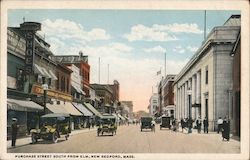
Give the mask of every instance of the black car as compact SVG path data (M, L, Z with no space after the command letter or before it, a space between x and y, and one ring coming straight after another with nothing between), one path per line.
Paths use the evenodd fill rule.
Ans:
M168 128L171 129L171 117L166 116L162 116L161 119L160 129L164 128Z
M141 117L141 131L144 129L151 129L151 131L153 131L153 127L151 123L152 123L153 118L151 117Z

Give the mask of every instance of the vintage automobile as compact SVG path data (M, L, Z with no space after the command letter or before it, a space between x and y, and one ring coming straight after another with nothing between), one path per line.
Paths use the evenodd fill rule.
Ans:
M117 125L117 118L115 116L111 115L106 115L105 113L101 119L100 117L99 124L97 131L97 136L100 136L100 134L103 135L104 133L108 133L112 135L112 137L115 133L116 135Z
M39 139L48 140L52 140L53 143L57 143L58 139L59 138L63 135L64 135L66 140L68 140L69 134L71 133L70 120L70 115L66 114L62 114L52 113L53 114L48 114L41 116L40 121L41 121L39 129L31 129L30 134L31 132L31 137L32 143L36 143L38 140Z
M163 128L167 128L171 129L171 117L167 116L162 116L161 119L160 130Z
M141 121L140 119L141 123L141 131L144 129L151 129L152 132L154 129L151 123L152 123L153 118L151 117L141 117Z

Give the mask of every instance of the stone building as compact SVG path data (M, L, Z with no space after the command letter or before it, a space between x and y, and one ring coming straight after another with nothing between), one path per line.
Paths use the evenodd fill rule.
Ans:
M240 137L240 130L241 108L241 104L240 100L241 94L241 72L241 44L241 32L239 32L238 35L237 40L233 49L233 50L230 55L233 57L233 68L232 73L233 85L231 93L232 99L232 111L230 117L232 117L232 122L231 120L232 126L232 133L237 136Z
M231 119L232 112L231 95L230 90L233 84L232 77L232 70L233 62L230 54L232 51L240 30L240 16L235 15L230 17L226 23L222 26L214 27L207 37L205 41L202 45L186 65L176 77L174 85L176 112L176 117L179 119L187 117L194 119L200 116L203 120L206 116L209 121L209 130L217 130L216 122L218 118L227 116Z

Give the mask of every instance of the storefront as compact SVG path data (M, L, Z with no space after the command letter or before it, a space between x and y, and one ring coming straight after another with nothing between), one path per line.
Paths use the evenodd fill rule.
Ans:
M80 103L76 103L74 102L72 103L74 107L80 111L80 112L85 116L81 117L81 127L86 128L88 123L90 123L90 122L94 117L93 113L86 108L85 106ZM93 122L94 124L94 121Z
M12 118L16 118L18 121L19 128L18 131L18 137L24 136L28 134L29 134L30 129L34 128L38 128L39 124L39 117L42 113L43 111L43 107L36 103L32 101L28 100L21 100L8 98L7 101L7 138L8 140L11 136L11 128Z

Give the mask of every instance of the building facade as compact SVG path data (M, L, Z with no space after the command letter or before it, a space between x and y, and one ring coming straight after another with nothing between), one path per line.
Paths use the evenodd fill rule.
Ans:
M82 83L81 86L82 87L81 90L83 90L85 94L85 97L89 97L89 89L90 83L89 85L90 77L90 65L88 63L88 56L84 55L80 50L79 55L80 56L76 55L53 55L51 58L55 61L59 63L63 64L71 68L72 65L74 65L80 69L81 83Z
M175 79L175 75L168 75L164 78L162 86L162 113L160 114L164 114L170 116L174 118L175 113L173 112L175 112L174 99L174 88L173 84Z
M231 124L232 122L232 133L237 136L240 137L240 128L241 110L241 104L240 100L241 94L241 72L241 35L240 33L242 32L239 32L234 48L231 54L230 54L233 58L233 68L232 72L233 86L231 94L232 96L232 116L231 114L232 119Z
M155 93L150 97L148 109L149 109L149 114L152 116L154 116L157 111L158 101L158 95L159 94Z
M217 128L216 122L219 117L229 116L230 119L232 119L231 115L232 113L231 94L230 90L232 87L233 82L231 77L232 73L232 69L233 63L232 58L230 55L237 39L238 34L240 30L240 16L232 16L228 21L234 20L234 23L226 23L222 26L215 27L208 36L206 40L198 50L187 64L181 71L177 76L174 84L174 88L176 107L176 112L175 116L179 119L189 117L193 119L200 117L203 119L207 117L209 121L209 130L216 130Z

